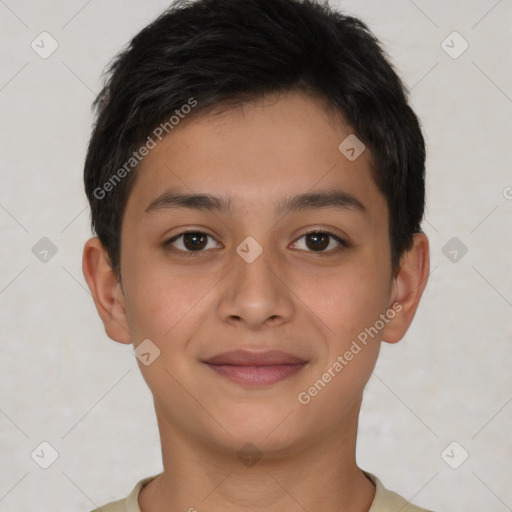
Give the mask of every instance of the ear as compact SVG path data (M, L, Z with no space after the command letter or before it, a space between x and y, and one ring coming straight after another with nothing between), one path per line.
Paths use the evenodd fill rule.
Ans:
M98 237L93 237L86 242L83 252L82 269L85 279L92 294L95 305L104 325L106 334L114 341L127 344L131 343L131 339L126 315L124 297L121 286L116 277L110 265L107 254Z
M403 254L399 269L394 279L390 296L389 310L395 310L395 316L385 326L382 332L382 342L395 343L401 340L407 331L414 317L429 276L430 269L429 242L427 236L423 233L415 233L413 237L413 245L410 250Z

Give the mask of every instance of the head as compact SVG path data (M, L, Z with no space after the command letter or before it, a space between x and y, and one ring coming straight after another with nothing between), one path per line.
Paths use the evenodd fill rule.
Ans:
M248 440L269 453L309 444L355 419L363 390L377 358L381 340L399 342L412 321L428 276L428 242L420 227L424 209L424 142L418 120L409 106L403 85L375 38L361 21L332 10L327 4L297 0L204 0L177 4L140 32L110 66L106 83L95 102L97 116L86 158L84 178L95 234L84 249L84 273L108 335L118 342L138 345L148 338L161 354L150 365L138 364L154 396L159 420L174 431L189 432L219 448L242 446ZM289 353L306 362L300 371L272 385L247 387L220 375L207 362L220 353L240 348L255 352L273 349ZM295 411L273 436L268 435L290 409ZM204 409L216 411L214 422ZM316 392L307 390L320 379Z

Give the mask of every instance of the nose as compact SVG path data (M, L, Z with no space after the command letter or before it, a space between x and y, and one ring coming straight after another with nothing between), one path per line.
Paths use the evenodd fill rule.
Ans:
M268 249L264 249L262 253L253 261L247 260L237 253L233 253L233 264L224 284L218 307L218 313L223 321L237 325L244 324L247 329L258 330L268 326L276 326L290 321L295 311L292 291L290 287L289 271L286 270L286 263L282 261Z

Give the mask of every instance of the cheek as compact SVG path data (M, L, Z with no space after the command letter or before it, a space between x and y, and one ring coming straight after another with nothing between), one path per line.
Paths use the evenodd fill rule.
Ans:
M311 402L307 407L313 417L323 416L326 424L339 424L360 396L373 371L380 349L380 335L370 329L385 310L386 297L386 288L376 277L379 273L375 273L367 266L358 271L354 265L349 271L342 270L328 278L316 280L308 295L304 287L305 303L315 315L310 315L325 334L325 349L319 356L318 364L313 368L309 379L302 391Z
M171 336L174 331L179 330L189 317L194 317L201 313L206 306L208 293L218 280L212 275L208 276L203 272L190 273L177 271L170 266L146 264L134 265L125 272L131 277L126 287L128 299L127 304L127 313L130 323L136 335L146 337L152 337L165 343L167 338Z
M151 340L159 350L158 357L149 367L139 363L139 368L150 389L158 396L166 397L170 404L188 398L178 383L185 382L190 378L190 368L197 351L197 344L193 340L201 330L201 326L209 323L212 313L215 309L214 296L215 286L219 279L214 273L198 272L190 273L178 272L167 267L155 265L149 265L133 275L129 288L129 293L132 298L127 314L130 318L130 325L134 340L138 343L146 339ZM205 339L212 333L209 329Z
M335 346L341 347L348 343L364 329L374 325L380 314L385 312L388 298L387 293L389 285L382 278L382 274L380 270L371 265L366 264L358 266L353 265L345 268L341 268L337 272L310 280L304 280L302 290L298 294L314 316L320 319L324 325L326 334Z
M200 278L190 279L159 268L149 266L131 275L131 281L127 287L130 298L127 314L135 345L148 338L158 349L158 356L149 366L138 362L143 377L151 390L158 396L164 397L170 404L178 399L183 401L186 397L178 383L186 381L189 361L187 350L190 340L200 322L206 308L213 306L208 303L207 291L214 285L207 286Z

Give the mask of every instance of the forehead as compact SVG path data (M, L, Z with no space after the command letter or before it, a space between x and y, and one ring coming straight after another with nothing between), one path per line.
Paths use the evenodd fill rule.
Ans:
M184 194L211 194L229 198L230 212L246 213L271 208L275 211L288 197L318 190L341 190L361 202L370 214L382 217L382 209L387 210L385 200L377 188L372 177L370 152L366 149L353 162L340 152L339 145L354 131L340 118L328 113L319 101L298 93L289 93L284 95L269 97L218 113L212 112L185 119L150 152L138 166L136 179L129 197L125 212L126 222L136 222L145 217L148 206L168 190L179 191Z

